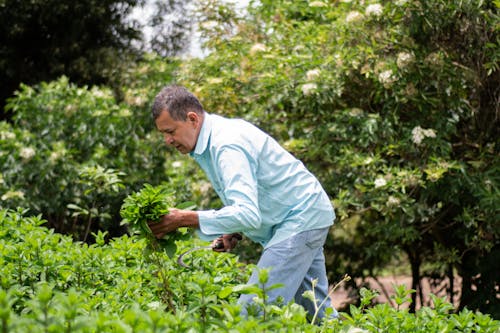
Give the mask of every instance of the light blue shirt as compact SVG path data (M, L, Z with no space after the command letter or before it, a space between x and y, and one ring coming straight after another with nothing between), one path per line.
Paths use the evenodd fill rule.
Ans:
M283 148L271 137L253 125L241 119L229 119L206 113L195 148L190 154L203 169L225 206L218 210L198 211L200 228L199 235L202 239L209 240L225 234L238 232L267 248L300 232L331 226L335 218L334 210L327 195L315 176L310 173L302 163Z

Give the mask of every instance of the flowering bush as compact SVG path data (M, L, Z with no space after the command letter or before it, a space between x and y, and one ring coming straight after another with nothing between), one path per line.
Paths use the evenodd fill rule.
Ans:
M147 181L154 184L166 179L163 165L165 161L161 137L154 134L148 109L128 104L117 104L109 89L103 88L80 88L70 84L65 77L55 82L43 83L36 87L22 86L16 97L9 101L8 108L13 111L14 124L0 123L1 142L0 163L0 173L2 181L0 185L0 207L14 208L20 205L44 216L50 225L58 231L71 234L80 239L86 239L87 227L91 223L91 231L109 230L119 234L119 209L125 196ZM115 190L105 191L103 179L85 177L81 170L97 166L103 169L117 170L127 176L122 178L125 186ZM98 209L102 213L75 214L73 207ZM104 173L103 177L113 177ZM92 222L87 221L90 215Z
M409 264L416 290L423 275L452 280L457 271L463 279L461 306L468 305L500 315L498 292L500 276L489 268L491 260L500 260L499 190L498 95L498 5L490 1L356 1L289 1L263 0L249 8L248 16L238 19L230 15L234 28L229 33L212 35L207 44L211 52L206 58L185 64L179 73L179 82L191 88L200 96L206 110L249 119L273 135L303 161L319 178L333 199L338 218L326 247L328 267L332 277L348 273L353 276L376 275L387 265L403 257ZM479 275L489 280L484 285L477 279ZM449 299L456 297L449 285Z

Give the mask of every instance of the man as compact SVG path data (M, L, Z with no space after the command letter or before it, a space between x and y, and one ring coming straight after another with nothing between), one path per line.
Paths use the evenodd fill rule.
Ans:
M315 314L315 308L312 302L302 297L305 290L312 290L312 280L317 280L314 290L319 304L328 297L317 317L322 317L326 308L331 307L330 302L323 250L324 243L335 216L332 206L327 195L316 178L305 168L303 164L284 149L271 137L256 127L242 120L225 118L205 112L197 98L183 87L172 85L166 87L156 96L152 110L157 129L163 134L166 144L175 147L181 154L189 154L203 169L225 206L218 210L194 211L173 209L158 223L151 223L150 227L156 236L160 237L181 227L197 228L202 239L223 240L224 247L217 251L230 251L237 243L234 233L241 233L265 247L257 266L261 268L270 268L268 286L281 283L286 287L270 290L268 296L270 301L275 301L281 296L286 303L292 300L304 306L311 316ZM245 313L246 305L252 301L252 295L242 295L239 301ZM258 272L254 271L248 283L253 284L258 282Z

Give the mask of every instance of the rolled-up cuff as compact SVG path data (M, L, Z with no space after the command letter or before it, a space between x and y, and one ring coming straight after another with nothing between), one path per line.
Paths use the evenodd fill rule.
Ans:
M222 235L221 231L217 229L215 223L216 219L216 215L215 210L209 210L205 211L198 211L199 227L197 231L198 236L203 240L212 240Z

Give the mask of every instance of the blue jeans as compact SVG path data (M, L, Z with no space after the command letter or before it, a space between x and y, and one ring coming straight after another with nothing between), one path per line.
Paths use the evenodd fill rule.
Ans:
M286 304L292 300L303 306L312 317L316 311L313 302L301 296L305 291L312 290L312 279L318 279L314 289L318 307L325 298L328 298L318 312L318 318L324 318L325 308L332 308L328 290L329 286L326 273L323 245L328 234L329 227L318 229L302 232L264 250L256 267L261 268L270 268L269 277L266 287L281 283L284 287L271 290L267 292L268 302L274 302L281 296ZM251 303L255 295L243 294L237 302L242 305L242 314L246 314L246 305ZM247 284L259 284L258 270L254 270ZM333 309L333 317L338 316L337 310Z

